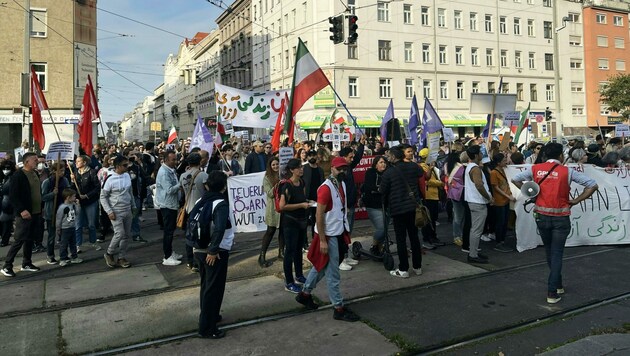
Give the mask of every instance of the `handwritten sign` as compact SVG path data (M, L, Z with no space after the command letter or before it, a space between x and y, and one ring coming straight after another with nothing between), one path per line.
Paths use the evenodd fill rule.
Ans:
M615 127L615 137L630 137L630 129L629 125L625 124L616 124Z
M570 164L569 169L580 171L597 182L599 189L588 199L572 207L570 219L571 223L571 230L566 242L566 246L625 244L630 244L630 190L627 185L630 178L630 170L626 168L602 168L591 165ZM514 185L509 184L513 194L517 199L515 210L517 216L516 223L517 250L522 251L535 248L542 243L532 212L533 204L524 207L525 198ZM512 165L507 167L506 172L509 181L517 174L525 170L531 170L531 165ZM570 200L575 198L584 191L582 186L575 183L571 185Z
M16 164L20 167L23 162L23 156L25 153L25 148L23 147L18 147L14 149L14 155Z
M284 170L288 162L291 158L294 158L294 151L292 147L280 147L279 152L279 160L280 172L284 172Z
M506 127L518 126L519 125L520 117L520 112L518 111L508 111L504 113L503 122L503 126Z
M278 116L282 103L285 99L286 90L258 92L243 90L215 83L215 101L217 106L217 110L222 120L227 121L232 120L233 126L239 127L268 128L274 125Z
M446 127L442 129L445 143L446 142L454 142L455 140L455 136L453 131L452 128L446 128Z
M58 159L58 155L61 154L61 160L70 160L70 161L74 160L74 155L76 142L60 141L57 142L51 143L49 147L47 152L46 159L52 161Z
M265 222L265 211L267 204L267 200L266 195L263 189L263 180L265 172L260 172L244 175L240 175L229 177L227 181L229 201L229 208L233 215L233 222L235 226L235 232L251 232L264 231L268 228Z
M442 132L438 131L434 133L429 133L427 136L427 140L428 144L427 145L429 149L429 155L427 158L426 163L430 163L436 161L439 153L440 147L440 141L441 133Z

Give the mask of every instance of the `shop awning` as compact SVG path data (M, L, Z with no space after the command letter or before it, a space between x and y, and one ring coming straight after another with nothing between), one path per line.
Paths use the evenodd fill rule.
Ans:
M487 115L462 113L441 113L440 116L444 125L447 127L457 128L455 127L485 127L487 120ZM357 117L357 125L361 128L380 128L383 115L371 115L367 117ZM298 122L300 128L310 130L319 129L322 122L329 116L321 115L314 115L311 120ZM408 117L399 117L401 127L403 124L403 120L408 120ZM497 120L496 126L501 126L501 120ZM346 123L351 124L347 118Z

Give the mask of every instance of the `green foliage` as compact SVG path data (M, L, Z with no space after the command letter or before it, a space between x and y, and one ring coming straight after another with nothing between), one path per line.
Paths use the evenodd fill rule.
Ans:
M630 74L616 74L618 75L613 75L608 78L608 83L599 90L600 97L600 101L609 107L611 111L619 113L627 120L630 118Z

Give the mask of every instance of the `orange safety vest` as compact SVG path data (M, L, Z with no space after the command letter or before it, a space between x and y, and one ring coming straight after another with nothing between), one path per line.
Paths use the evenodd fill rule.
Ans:
M542 180L557 162L547 162L538 164L532 166L533 181L540 185L540 191L536 199L534 211L540 214L550 216L569 216L571 209L569 202L569 196L570 188L568 167L561 165L557 166L545 180L540 184Z

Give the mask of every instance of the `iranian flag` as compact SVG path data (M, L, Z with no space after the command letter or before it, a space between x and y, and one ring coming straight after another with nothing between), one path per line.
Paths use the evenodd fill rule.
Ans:
M177 139L177 132L173 124L172 127L169 133L168 139L167 140L167 144L170 144Z
M288 108L286 113L287 117L284 124L284 129L289 135L289 141L292 141L293 128L295 124L295 117L297 113L305 103L309 99L318 92L330 84L330 82L316 62L301 39L299 41L296 55L292 88L291 91L291 97Z

